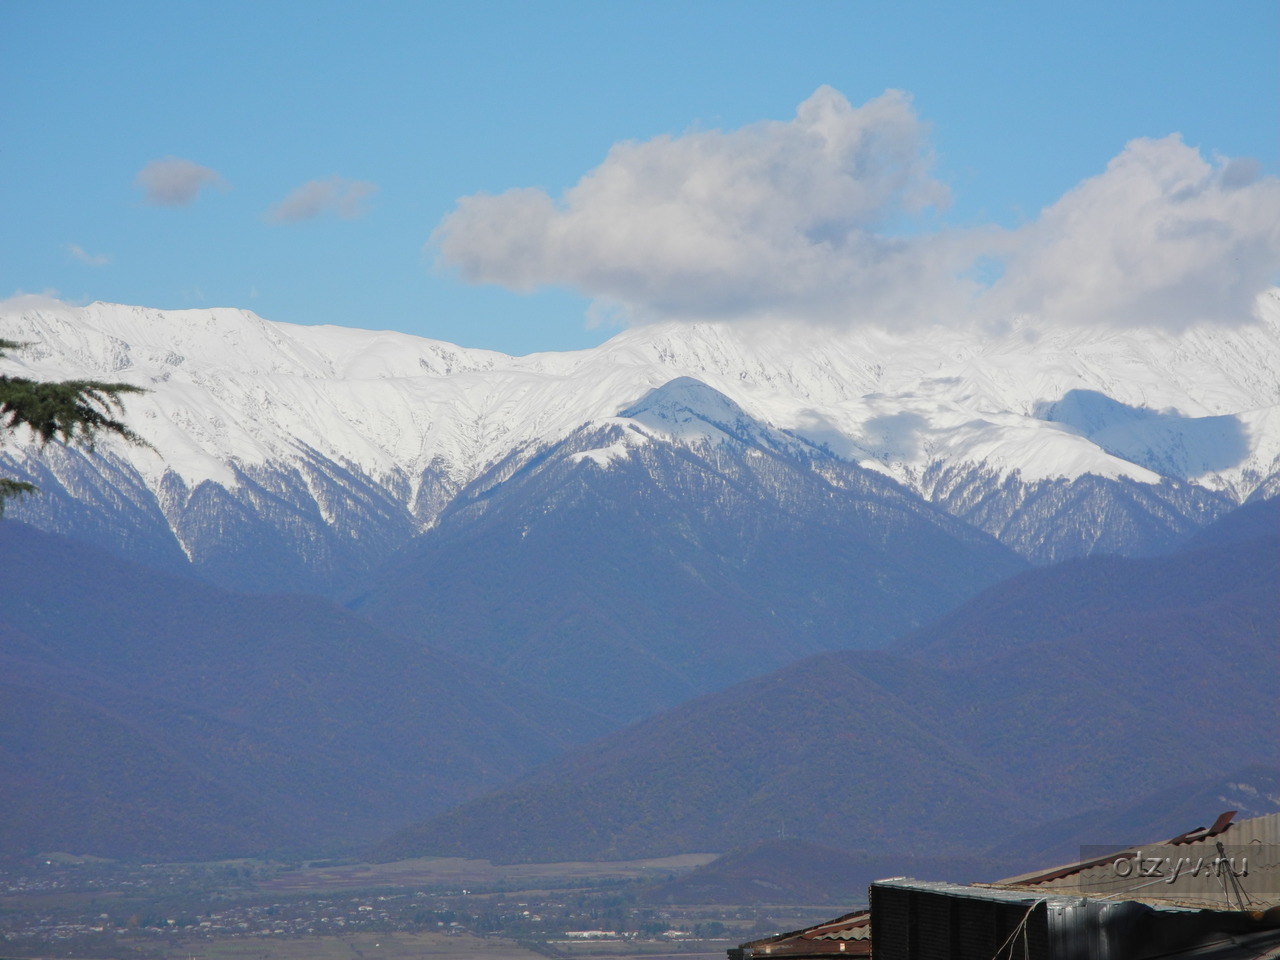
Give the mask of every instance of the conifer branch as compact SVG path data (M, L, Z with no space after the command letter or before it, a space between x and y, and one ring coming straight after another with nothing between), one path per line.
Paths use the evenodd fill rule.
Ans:
M89 380L43 382L0 374L0 428L10 431L26 426L39 438L42 447L55 439L63 443L80 442L92 449L95 438L102 433L114 434L131 443L149 446L144 440L125 425L118 415L123 412L123 395L147 392L142 388L128 384ZM26 482L0 477L0 515L6 500L38 491L34 485ZM26 345L12 340L0 339L0 356Z

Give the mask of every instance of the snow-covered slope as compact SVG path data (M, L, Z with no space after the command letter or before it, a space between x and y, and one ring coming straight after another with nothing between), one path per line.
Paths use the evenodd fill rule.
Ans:
M0 316L0 337L31 344L1 361L3 371L43 379L86 377L133 382L152 392L129 400L128 418L153 449L103 442L93 456L49 449L41 457L14 437L0 451L9 469L71 499L38 498L15 508L15 514L64 530L95 496L120 514L112 529L128 526L134 514L163 517L175 542L190 557L214 550L232 509L282 535L321 553L311 563L359 563L368 537L399 543L427 525L464 485L514 450L534 451L593 421L617 418L657 386L690 377L727 396L755 421L887 474L1001 537L1034 491L1100 479L1168 501L1174 489L1181 516L1206 515L1261 490L1274 492L1280 453L1280 290L1263 297L1261 322L1241 329L1053 331L1018 325L1000 332L932 329L905 332L676 324L630 328L594 350L513 357L395 333L274 323L240 310L163 311L98 302L83 308L49 302L10 301ZM1037 556L1032 532L1018 548ZM621 449L595 458L603 468Z

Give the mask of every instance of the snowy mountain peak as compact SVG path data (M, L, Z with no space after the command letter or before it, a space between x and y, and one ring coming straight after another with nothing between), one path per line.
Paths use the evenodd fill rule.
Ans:
M635 403L622 410L618 415L640 425L652 433L667 439L688 442L699 441L730 442L796 454L803 450L817 452L813 445L801 442L761 423L747 414L740 406L724 394L693 377L684 376L675 378L649 391Z
M643 447L654 440L684 444L731 444L757 452L768 451L803 459L830 454L810 443L779 431L752 418L728 397L695 378L686 376L675 378L646 392L639 400L623 408L615 417L593 421L587 426L608 431L609 444L576 451L570 455L574 462L589 460L602 468L628 455L630 450ZM586 428L585 436L595 436L597 432Z

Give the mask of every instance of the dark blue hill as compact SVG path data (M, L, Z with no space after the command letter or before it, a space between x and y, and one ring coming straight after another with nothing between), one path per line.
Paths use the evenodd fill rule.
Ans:
M1018 831L1105 805L1135 801L1160 786L1217 776L1252 763L1275 763L1280 735L1280 703L1274 693L1280 657L1280 538L1266 536L1144 560L1092 559L1026 573L989 589L959 610L885 650L825 653L676 708L571 753L493 793L400 833L381 846L382 856L449 854L536 860L638 856L748 846L784 831L799 840L849 849L943 857L972 856Z
M422 646L401 640L322 600L302 595L240 595L188 579L167 577L78 543L8 521L0 524L0 684L4 685L0 746L0 853L60 849L111 856L182 857L230 856L269 851L352 848L403 823L481 792L607 728L595 715Z

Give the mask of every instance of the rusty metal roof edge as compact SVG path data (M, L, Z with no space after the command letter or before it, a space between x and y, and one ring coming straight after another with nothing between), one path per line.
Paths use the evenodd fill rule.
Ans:
M815 926L801 933L800 938L808 940L841 939L851 939L843 935L870 926L870 911L866 910L852 915Z
M755 940L742 943L738 945L738 949L747 949L759 946L768 945L791 939L800 937L804 934L829 926L834 926L870 915L869 909L863 908L832 919L797 930L780 933Z
M1202 827L1192 830L1166 841L1167 845L1181 845L1215 837L1223 833L1232 826L1232 822L1238 811L1230 810L1219 815L1212 826L1206 829Z
M1090 868L1103 865L1117 858L1129 856L1139 849L1138 847L1123 848L1101 857L1072 863L1002 879L994 883L1003 886L1031 886L1063 878Z

